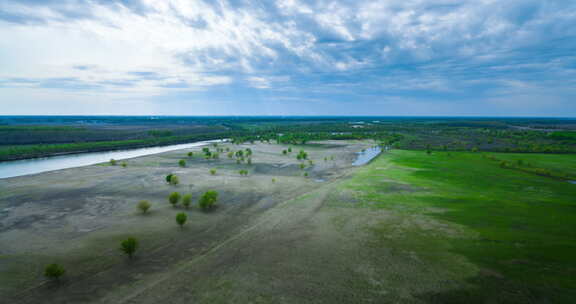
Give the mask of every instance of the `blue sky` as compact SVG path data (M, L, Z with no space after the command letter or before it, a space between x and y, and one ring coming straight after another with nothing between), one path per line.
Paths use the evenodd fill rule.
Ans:
M194 1L190 0L2 0L0 6L0 114L9 115L97 115L402 115L539 116L576 117L576 0L343 0L339 1L267 0Z

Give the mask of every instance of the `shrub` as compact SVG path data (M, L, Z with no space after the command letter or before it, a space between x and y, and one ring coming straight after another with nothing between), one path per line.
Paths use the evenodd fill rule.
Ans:
M48 264L45 269L44 274L48 279L55 280L59 280L60 277L65 274L65 270L61 265L57 264Z
M115 166L117 163L115 159L110 159L109 163L111 164L109 165Z
M171 180L174 175L172 174L168 174L165 178L166 182L170 184L171 182Z
M172 203L173 207L176 207L180 199L180 194L178 192L174 192L169 195L168 199L171 205Z
M177 223L180 227L182 229L184 224L186 223L187 219L187 215L184 213L178 213L176 216L176 221Z
M303 163L302 162L299 166L299 167L301 170L305 169L306 165Z
M182 197L182 205L187 209L188 209L191 203L192 199L192 195L191 194L187 194Z
M179 180L178 176L174 175L173 174L170 180L170 184L175 186L179 184Z
M124 168L128 167L127 166L127 163L125 162L124 162L120 165Z
M212 209L215 205L217 201L218 197L218 193L217 192L213 190L209 190L202 195L199 201L199 207L203 210L207 210Z
M194 153L192 152L188 152L187 155L189 158L193 157L194 155Z
M217 171L216 169L210 169L210 173L211 175L215 175Z
M274 178L272 178L272 183L275 183L276 181L276 179Z
M143 200L139 202L137 206L140 211L144 214L146 214L149 209L150 209L151 205L148 201L144 200Z
M178 163L180 167L186 167L186 161L183 159L181 159Z
M129 237L129 238L121 242L121 251L128 255L129 258L132 259L134 254L138 247L138 243L136 239L132 237Z

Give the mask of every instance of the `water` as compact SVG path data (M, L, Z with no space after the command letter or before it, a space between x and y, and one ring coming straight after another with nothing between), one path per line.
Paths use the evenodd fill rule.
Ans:
M211 140L192 143L156 147L152 147L123 150L100 152L92 152L76 154L63 155L39 158L0 162L0 178L6 178L64 169L91 165L100 163L107 162L111 159L120 160L170 151L206 145L215 142L221 142L221 140Z
M576 180L572 181L568 181L569 183L576 184Z
M363 150L365 151L359 152L357 153L357 157L355 161L351 164L354 166L359 166L364 165L368 163L382 152L381 148L377 146Z

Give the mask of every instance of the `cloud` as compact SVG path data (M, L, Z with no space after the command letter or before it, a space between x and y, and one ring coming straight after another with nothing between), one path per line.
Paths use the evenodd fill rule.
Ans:
M349 102L366 104L366 114L388 114L391 109L380 109L383 99L395 100L391 111L402 112L411 105L456 103L468 106L467 112L485 113L487 103L491 112L511 111L510 107L483 101L507 99L522 104L537 113L547 102L527 97L539 90L550 94L555 101L549 113L576 115L572 87L576 66L576 39L567 29L576 27L576 2L560 0L515 0L505 1L483 0L349 0L207 1L97 0L91 1L69 0L5 0L0 3L0 90L9 90L12 97L43 99L41 95L30 91L60 93L68 99L83 95L87 111L103 98L111 100L145 100L165 104L170 97L185 109L185 102L200 102L207 110L220 111L213 100L228 100L243 108L263 109L262 104L273 102L284 111L297 111L306 100L325 100L344 115ZM425 107L432 114L443 114L436 110L450 107ZM310 110L322 115L325 108L314 108Z

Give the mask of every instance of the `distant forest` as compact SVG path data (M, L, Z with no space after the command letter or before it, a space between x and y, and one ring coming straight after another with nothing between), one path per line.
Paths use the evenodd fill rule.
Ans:
M386 145L399 149L413 150L522 152L527 153L576 153L576 119L524 118L384 117L192 117L96 116L0 116L0 161L37 157L59 154L122 149L183 143L210 139L229 138L237 142L248 141L276 142L294 145L303 144L313 140L336 139L373 139L379 144Z

